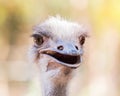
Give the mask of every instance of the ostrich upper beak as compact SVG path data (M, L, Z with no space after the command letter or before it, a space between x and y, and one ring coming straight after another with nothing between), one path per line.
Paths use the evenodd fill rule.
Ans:
M60 42L59 45L58 43L56 48L49 48L41 51L42 54L46 54L54 58L61 64L71 67L78 67L80 64L81 60L82 50L80 50L73 44L72 43Z

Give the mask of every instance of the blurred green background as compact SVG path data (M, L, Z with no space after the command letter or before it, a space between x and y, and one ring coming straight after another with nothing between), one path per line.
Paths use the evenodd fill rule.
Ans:
M73 79L70 86L69 92L69 96L120 96L120 0L0 0L0 96L41 96L41 89L39 88L39 84L37 80L38 76L37 67L33 64L29 64L28 59L27 52L32 42L30 38L30 34L32 33L32 27L38 24L49 16L54 16L58 14L67 19L72 21L76 21L81 24L85 25L88 29L90 33L90 37L87 40L85 46L84 62L78 70L76 75Z

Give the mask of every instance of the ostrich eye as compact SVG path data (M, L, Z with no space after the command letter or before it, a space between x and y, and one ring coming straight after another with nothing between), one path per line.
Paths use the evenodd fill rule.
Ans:
M82 45L85 43L85 37L84 36L80 36L79 38L80 42L79 40L81 46Z
M41 45L43 42L43 37L39 36L41 37L38 37L34 38L34 42L38 45Z
M33 36L32 34L33 40L36 45L40 45L43 44L44 40L43 41L43 36L41 36L37 34L33 34Z

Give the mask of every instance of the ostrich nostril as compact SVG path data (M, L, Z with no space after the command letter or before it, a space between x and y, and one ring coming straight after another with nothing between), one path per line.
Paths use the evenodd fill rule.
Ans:
M65 48L61 45L56 48L59 50L63 50Z
M75 47L78 51L78 46L76 46Z

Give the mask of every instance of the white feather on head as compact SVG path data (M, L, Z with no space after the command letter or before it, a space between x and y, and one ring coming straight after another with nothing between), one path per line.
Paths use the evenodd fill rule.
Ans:
M87 34L88 31L84 26L79 24L75 22L68 21L59 16L55 16L57 17L50 17L47 19L42 23L38 25L34 28L34 33L39 33L37 32L42 31L49 32L48 35L49 33L54 35L55 37L65 40L71 40L71 38L75 39L75 37L77 37L81 35L87 36L88 32Z

